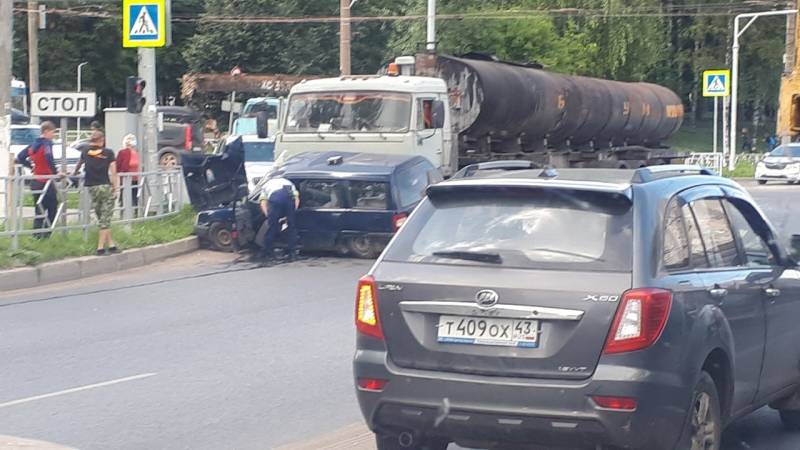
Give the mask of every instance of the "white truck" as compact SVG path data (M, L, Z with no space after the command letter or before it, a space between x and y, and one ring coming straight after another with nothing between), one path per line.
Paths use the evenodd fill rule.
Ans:
M437 55L398 58L385 71L387 75L365 76L346 76L302 82L292 87L276 139L277 164L300 152L343 151L424 155L447 176L470 164L498 160L527 160L537 164L558 167L602 167L631 168L672 162L684 158L662 144L680 128L684 108L679 97L667 88L649 83L628 83L559 74L543 70L540 66L505 63L484 55L473 54L460 57Z

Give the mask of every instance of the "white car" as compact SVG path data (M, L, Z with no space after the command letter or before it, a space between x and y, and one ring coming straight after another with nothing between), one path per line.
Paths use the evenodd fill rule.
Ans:
M218 152L222 152L227 144L241 136L244 148L245 156L245 170L247 175L249 191L252 193L263 177L267 175L271 170L274 164L274 155L275 141L274 137L264 138L260 138L256 135L248 135L239 136L233 135L228 137L218 148Z
M765 184L769 181L783 181L792 184L800 182L800 144L788 144L777 147L765 156L757 165L755 174L755 178L759 184Z

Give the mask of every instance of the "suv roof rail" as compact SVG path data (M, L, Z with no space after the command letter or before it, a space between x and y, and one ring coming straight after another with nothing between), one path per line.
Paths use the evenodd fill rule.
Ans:
M645 183L661 179L675 177L691 175L698 175L717 176L718 174L712 170L696 165L659 165L655 166L649 166L640 168L635 170L632 182Z

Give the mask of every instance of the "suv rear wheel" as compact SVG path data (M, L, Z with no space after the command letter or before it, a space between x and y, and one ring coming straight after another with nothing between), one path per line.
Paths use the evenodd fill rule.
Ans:
M693 391L691 404L680 442L674 450L719 450L721 443L721 434L722 428L720 402L715 383L709 374L703 371Z
M447 441L435 439L424 439L414 438L412 434L407 433L403 436L392 434L376 433L376 440L377 450L446 450L449 444Z
M367 236L355 236L348 239L347 246L351 254L359 258L368 259L372 259L378 256L379 252L375 243Z

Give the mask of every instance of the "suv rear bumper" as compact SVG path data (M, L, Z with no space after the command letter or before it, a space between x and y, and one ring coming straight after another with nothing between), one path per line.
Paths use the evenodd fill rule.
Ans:
M595 448L596 444L652 450L674 449L683 426L692 391L675 374L657 373L623 366L599 365L591 379L572 381L489 377L398 368L386 360L386 352L359 349L354 360L355 377L389 380L382 392L365 391L357 388L358 401L368 425L372 430L390 433L409 431L427 436L440 436L458 442L481 447L495 443L540 444L548 448L563 447ZM615 411L600 408L590 399L592 395L631 397L639 402L634 412Z

